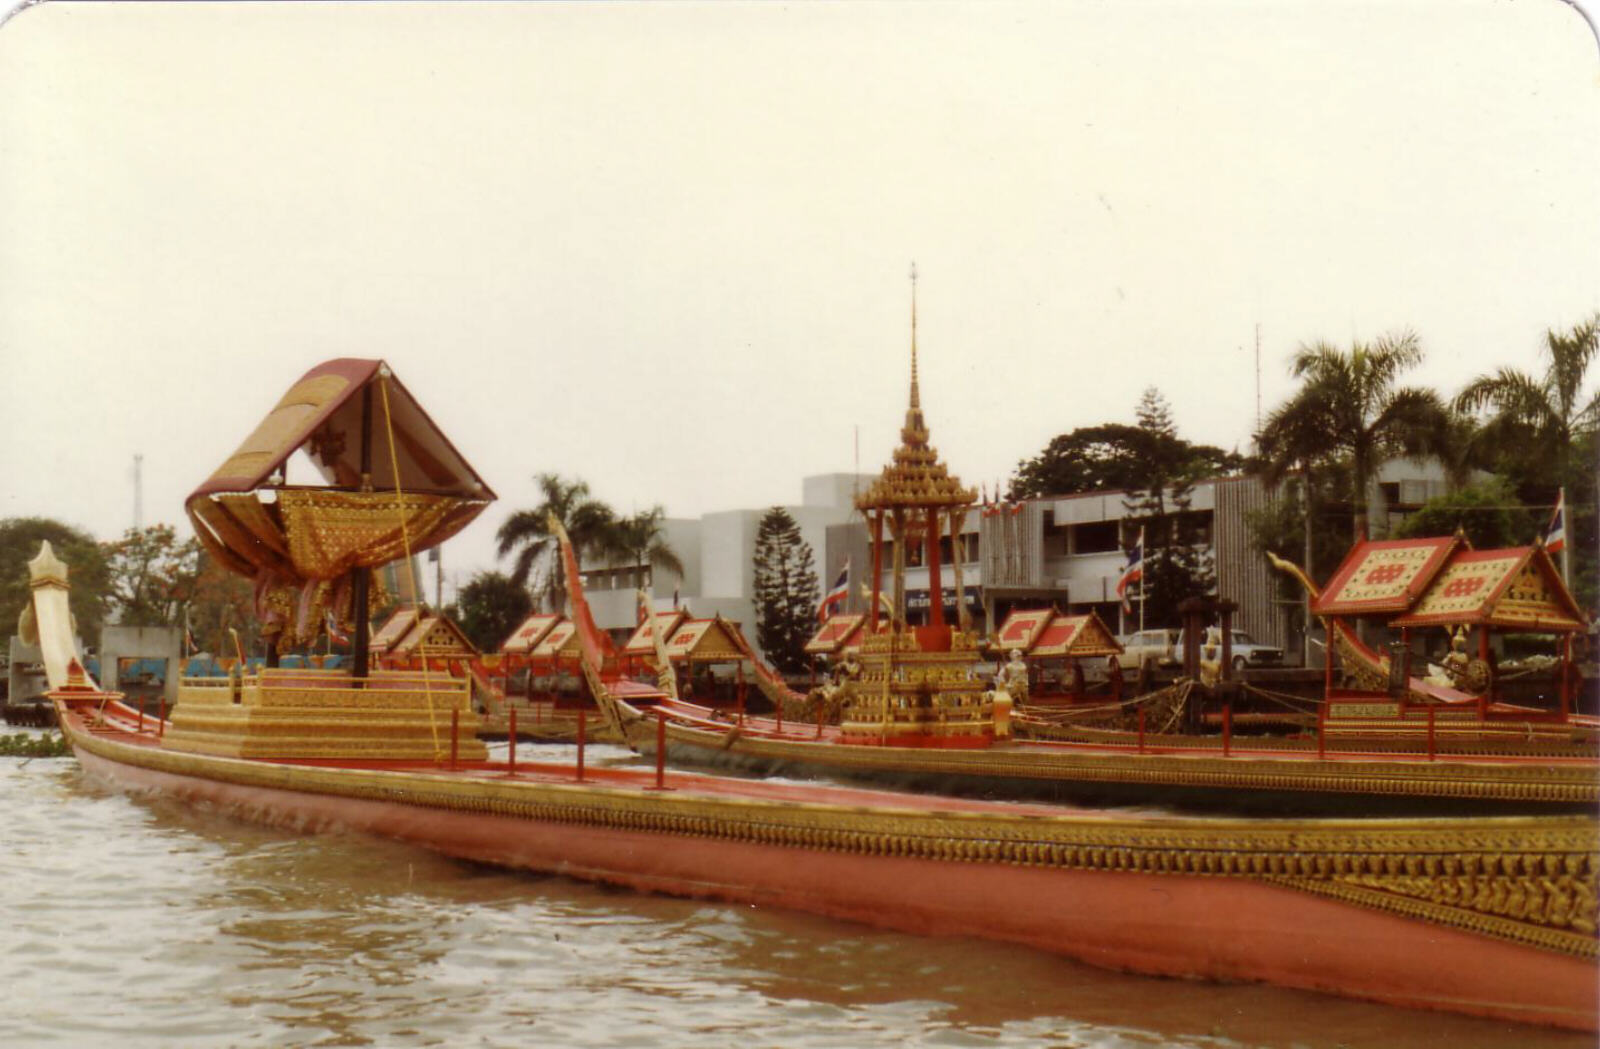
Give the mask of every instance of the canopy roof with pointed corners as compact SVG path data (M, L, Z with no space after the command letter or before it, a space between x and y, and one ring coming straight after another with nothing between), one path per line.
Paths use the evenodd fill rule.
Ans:
M382 360L343 358L317 365L296 382L238 448L185 502L199 539L220 562L238 573L296 584L337 578L359 567L373 567L442 543L476 517L496 497ZM302 450L324 479L323 488L285 485L285 463L296 450ZM370 389L370 476L360 476L364 393Z

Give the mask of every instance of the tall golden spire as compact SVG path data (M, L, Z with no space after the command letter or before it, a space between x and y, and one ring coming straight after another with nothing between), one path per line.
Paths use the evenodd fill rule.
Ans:
M918 376L917 332L917 299L916 295L917 275L916 265L913 260L910 271L911 289L911 379L909 403L911 410L920 410L920 400Z
M909 401L901 434L901 445L894 451L892 459L868 490L856 498L857 508L963 506L975 500L977 492L962 487L959 479L951 475L929 442L930 432L924 419L920 401L916 331L916 269L914 263L911 270L912 290L911 317L911 375Z

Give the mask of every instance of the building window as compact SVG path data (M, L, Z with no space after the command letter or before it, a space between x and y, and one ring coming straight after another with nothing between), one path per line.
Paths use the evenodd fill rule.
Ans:
M1115 521L1102 521L1079 524L1072 529L1071 553L1079 555L1111 552L1120 550L1119 533L1119 523Z

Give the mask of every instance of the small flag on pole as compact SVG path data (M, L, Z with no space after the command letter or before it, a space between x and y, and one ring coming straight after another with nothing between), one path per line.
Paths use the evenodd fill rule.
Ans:
M850 571L850 561L847 557L846 562L829 591L820 602L818 612L818 620L823 623L843 605L848 596L848 586Z
M1543 539L1546 552L1553 555L1559 553L1564 549L1566 540L1565 527L1564 488L1559 495L1554 511L1546 529Z
M1130 585L1142 582L1142 571L1144 536L1144 530L1141 526L1137 542L1128 555L1129 560L1116 586L1116 591L1121 600L1124 613L1132 611L1127 590Z

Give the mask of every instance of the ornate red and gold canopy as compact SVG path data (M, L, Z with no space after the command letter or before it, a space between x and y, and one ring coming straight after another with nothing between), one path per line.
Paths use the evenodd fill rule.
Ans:
M186 511L203 546L225 567L255 579L263 626L280 628L285 639L314 637L324 609L348 616L346 582L356 569L371 569L440 544L466 526L496 497L382 360L342 358L318 365L297 381L235 451L186 499ZM286 465L297 450L303 453L325 482L320 487L286 483Z
M1311 607L1312 614L1320 616L1396 614L1408 611L1429 585L1439 570L1456 550L1465 545L1464 540L1452 537L1401 540L1363 541L1354 547Z
M1570 633L1586 629L1586 619L1544 549L1539 546L1474 551L1460 550L1445 564L1409 612L1390 623L1400 627L1426 626L1483 625L1541 633Z

